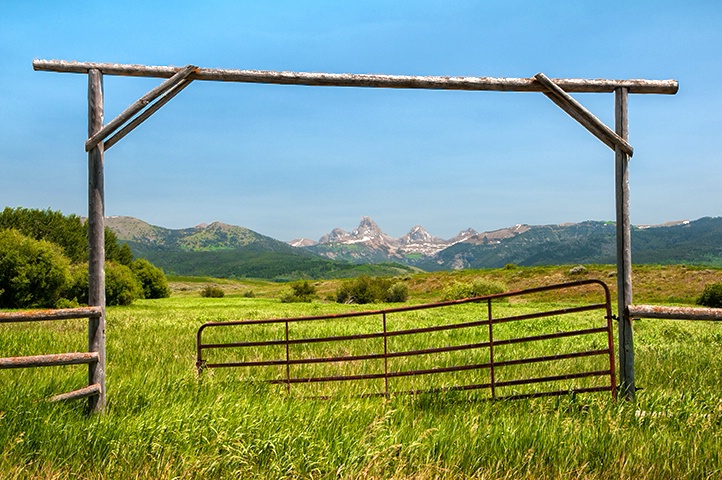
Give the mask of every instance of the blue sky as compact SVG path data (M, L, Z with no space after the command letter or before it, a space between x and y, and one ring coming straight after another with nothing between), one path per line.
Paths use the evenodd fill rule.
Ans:
M678 95L630 95L630 142L636 150L630 166L631 222L641 224L722 215L722 95L717 82L722 70L722 2L624 1L364 1L54 2L4 2L0 3L0 206L44 208L85 215L87 210L87 157L83 148L87 132L86 75L32 71L33 58L218 68L422 75L530 77L541 71L550 77L676 79L681 83ZM614 154L541 94L359 89L196 82L106 154L106 214L135 216L156 225L175 229L217 221L240 225L281 240L303 237L315 239L337 226L351 231L363 215L371 216L389 235L400 236L419 223L434 235L447 238L470 226L482 232L519 223L542 224L614 219ZM154 86L161 80L105 76L106 122ZM578 94L574 97L613 127L612 94Z

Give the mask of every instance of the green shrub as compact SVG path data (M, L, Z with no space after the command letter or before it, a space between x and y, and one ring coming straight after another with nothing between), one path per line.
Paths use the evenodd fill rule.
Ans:
M223 289L215 285L207 285L202 289L200 293L201 297L210 298L222 298L226 295Z
M392 279L384 277L370 277L365 274L355 279L348 281L341 285L337 291L336 298L336 302L341 303L353 303L360 304L386 302L402 302L408 300L408 287L402 283L394 283Z
M26 236L15 230L0 230L0 308L15 308L54 307L60 298L68 279L70 261L63 253L61 248L47 241L34 239Z
M444 289L442 299L446 301L451 300L457 300L467 298L471 298L494 294L503 293L508 290L507 286L500 282L480 279L477 279L470 283L455 282L451 285Z
M280 298L281 302L286 303L304 302L308 303L317 297L316 292L316 286L307 280L303 280L301 281L293 282L290 286L291 290L283 294Z
M109 262L105 266L106 279L105 283L106 299L106 305L120 305L122 306L129 305L135 300L143 297L143 288L141 283L133 273L131 269L125 265Z
M386 302L397 303L404 302L408 299L409 295L409 290L407 285L401 282L397 282L392 285L387 291Z
M722 308L722 282L715 283L706 285L702 294L697 301L697 304L708 307L713 308Z
M166 298L170 296L170 290L167 279L163 271L159 268L153 265L148 261L144 259L136 259L131 263L130 268L141 283L144 298L151 299Z
M143 298L143 288L141 283L128 266L106 261L105 270L105 284L106 306L124 306L132 304L133 300ZM88 304L88 264L79 264L72 267L69 281L64 293L65 298L80 304Z
M71 266L70 271L69 280L63 295L67 299L83 305L88 305L88 263L85 264L76 264Z

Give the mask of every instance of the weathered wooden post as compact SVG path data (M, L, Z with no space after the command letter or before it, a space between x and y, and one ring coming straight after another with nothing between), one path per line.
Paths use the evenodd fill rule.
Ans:
M102 142L88 151L88 202L89 256L88 278L89 282L88 306L98 306L103 310L98 318L90 318L88 336L89 352L97 352L99 356L98 361L90 364L88 373L89 385L100 385L100 395L89 397L89 410L97 412L103 411L106 403L106 384L105 380L106 358L105 335L105 293L104 204L104 146ZM104 100L103 95L103 74L97 69L89 69L88 74L88 132L90 137L103 127Z
M615 149L616 221L617 260L618 320L620 392L623 397L629 400L634 400L635 394L633 332L628 308L632 301L632 270L631 247L631 228L629 212L629 180L628 173L629 155L617 145ZM615 131L623 140L628 140L628 88L618 87L615 91Z

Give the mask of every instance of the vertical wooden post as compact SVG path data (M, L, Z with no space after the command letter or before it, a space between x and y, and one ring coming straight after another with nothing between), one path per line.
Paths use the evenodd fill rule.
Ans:
M635 395L633 333L628 308L632 301L631 225L629 211L629 181L628 172L629 156L616 146L615 153L616 214L617 267L618 307L619 367L621 390L622 397L632 401ZM615 88L615 132L625 140L628 140L628 88Z
M89 397L89 410L97 412L103 411L106 403L106 384L105 380L106 358L105 335L105 265L104 204L104 144L100 143L88 152L88 202L89 254L89 295L88 300L89 306L101 306L102 312L99 317L89 319L88 343L90 352L98 352L99 362L90 364L88 373L89 385L100 384L100 395ZM88 71L88 132L90 137L102 128L104 111L103 80L101 72L95 68Z

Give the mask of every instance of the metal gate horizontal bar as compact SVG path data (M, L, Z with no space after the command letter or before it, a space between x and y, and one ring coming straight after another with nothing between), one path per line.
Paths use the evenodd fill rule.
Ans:
M522 379L496 382L494 386L499 387L514 386L531 384L575 379L610 375L610 370L597 370L599 371L582 372L570 374L559 375L526 379Z
M612 387L607 385L608 386L601 386L581 388L573 388L566 390L539 392L524 394L519 394L495 397L498 400L517 400L533 398L539 398L557 396L562 396L572 394L614 391Z
M428 369L402 371L382 373L317 377L310 377L269 380L267 382L273 384L283 384L290 383L295 384L355 380L363 380L383 378L393 378L422 375L474 370L492 368L492 363L476 364L458 365L450 367L440 367ZM577 352L565 354L558 354L547 356L519 359L504 361L497 361L493 363L493 367L538 363L542 362L601 355L608 355L608 350L590 350L592 351ZM537 381L547 381L545 379L550 377L541 377L541 379L537 378L528 379L529 383L537 383ZM495 386L504 386L504 382L496 382ZM585 376L588 372L582 372L581 376ZM567 378L580 378L578 377L564 377ZM608 369L605 374L610 374Z
M0 369L26 368L35 367L57 366L79 364L89 364L98 362L100 355L96 352L81 352L79 353L70 353L54 354L31 356L14 357L0 358Z
M231 367L257 367L262 366L295 365L349 361L359 361L377 359L403 357L483 348L487 348L491 345L490 341L478 343L416 350L362 355L281 360L217 363L208 363L204 366L208 368ZM575 336L606 332L607 327L597 327L599 328L584 329L572 331L509 339L495 341L494 345L498 346ZM219 344L227 347L238 346L238 344ZM253 343L256 347L259 343ZM608 350L604 350L605 355Z
M293 345L351 340L368 339L418 334L488 325L489 320L484 320L439 326L384 332L314 338L309 338L282 340L224 343L201 343L197 345L202 349L212 349L242 347ZM569 308L509 317L501 317L493 319L495 324L540 318L601 309L605 308L606 304L596 304L581 307ZM587 332L592 333L606 331L605 327Z
M458 385L446 387L427 389L403 390L391 391L387 394L383 392L368 393L357 396L363 398L384 397L390 395L414 395L443 393L457 391L468 391L490 389L491 383L480 384ZM539 392L491 397L485 400L511 400L557 396L581 393L608 392L613 390L612 386L606 385L601 386L574 388L563 390ZM323 395L306 397L313 399L328 399L332 396Z

